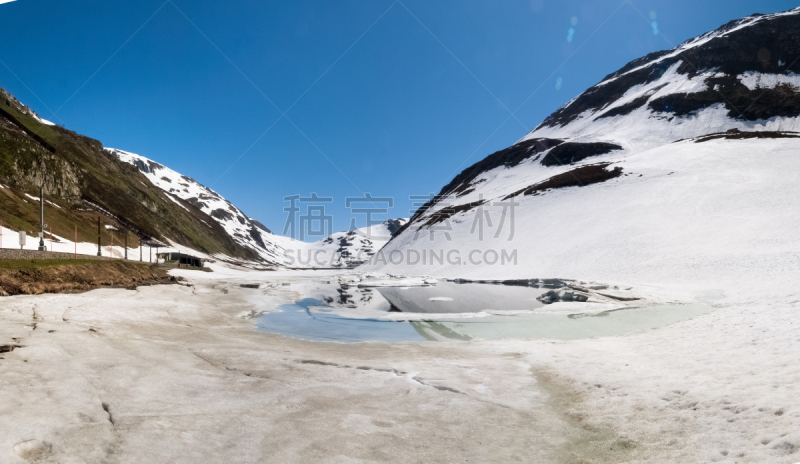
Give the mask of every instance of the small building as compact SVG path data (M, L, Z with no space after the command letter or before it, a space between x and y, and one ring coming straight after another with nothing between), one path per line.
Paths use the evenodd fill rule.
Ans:
M165 264L176 264L180 267L203 267L204 262L205 260L201 258L183 253L170 251L170 252L157 253L158 262L162 262Z

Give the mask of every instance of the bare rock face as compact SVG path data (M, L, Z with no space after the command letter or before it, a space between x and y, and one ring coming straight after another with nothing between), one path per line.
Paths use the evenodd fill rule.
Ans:
M24 189L34 189L41 185L44 185L44 193L49 196L56 196L70 202L80 200L82 192L82 183L79 175L74 165L62 158L34 145L31 149L31 153L35 154L36 158L27 160L19 158L15 161L15 168L14 183Z

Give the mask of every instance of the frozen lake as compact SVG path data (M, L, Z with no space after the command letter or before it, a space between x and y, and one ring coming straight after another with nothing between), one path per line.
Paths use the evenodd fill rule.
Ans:
M342 285L334 280L321 280L316 282L302 282L290 284L302 297L293 303L285 304L260 316L257 325L258 330L305 340L353 343L370 341L385 342L452 341L514 339L556 339L565 340L620 335L660 327L712 311L709 306L698 304L649 305L600 310L590 305L572 305L577 308L552 312L553 307L536 300L547 288L470 283L441 282L437 285L428 287L398 287L364 288Z

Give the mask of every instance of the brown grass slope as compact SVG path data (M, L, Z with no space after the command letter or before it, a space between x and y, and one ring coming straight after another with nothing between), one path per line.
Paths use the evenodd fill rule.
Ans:
M175 283L176 279L167 275L166 271L151 265L119 260L79 260L0 260L0 296L27 294L58 293L77 293L99 288L133 288L144 285Z

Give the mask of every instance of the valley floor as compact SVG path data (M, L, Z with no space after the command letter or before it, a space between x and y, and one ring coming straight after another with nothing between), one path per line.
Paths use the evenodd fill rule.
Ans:
M206 273L175 270L192 284L99 290L77 295L16 296L0 299L0 398L0 462L137 462L160 463L233 462L566 462L760 462L791 463L800 461L800 324L796 315L800 289L776 282L766 286L740 283L649 288L652 293L711 303L717 308L713 313L637 335L572 341L518 340L381 344L312 343L255 332L252 319L238 317L254 309L240 283L275 283L265 304L273 306L298 298L288 283L324 273L278 272Z

